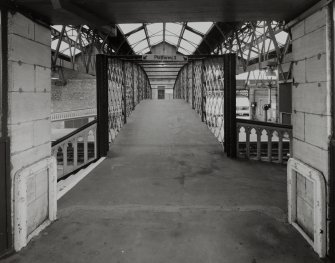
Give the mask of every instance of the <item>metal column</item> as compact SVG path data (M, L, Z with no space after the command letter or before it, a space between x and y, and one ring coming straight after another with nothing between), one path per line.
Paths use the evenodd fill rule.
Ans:
M106 156L109 150L109 128L108 102L109 104L108 97L108 57L104 55L99 54L96 58L96 66L97 88L97 147L97 156L98 158Z
M225 54L224 57L224 118L225 125L224 132L224 147L228 157L235 158L237 157L237 152L236 148L237 142L236 116L236 54Z

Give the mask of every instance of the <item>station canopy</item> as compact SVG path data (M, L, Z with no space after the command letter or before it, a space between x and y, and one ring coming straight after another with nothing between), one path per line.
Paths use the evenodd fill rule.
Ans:
M144 54L150 52L152 46L154 46L163 42L176 46L178 52L185 55L191 55L196 50L206 34L213 26L213 22L176 22L170 23L146 23L124 24L118 24L118 26L125 36L136 54Z

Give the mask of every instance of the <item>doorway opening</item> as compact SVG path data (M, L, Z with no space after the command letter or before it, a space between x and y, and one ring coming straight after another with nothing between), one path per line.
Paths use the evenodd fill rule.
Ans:
M163 100L165 99L165 86L158 86L158 99Z

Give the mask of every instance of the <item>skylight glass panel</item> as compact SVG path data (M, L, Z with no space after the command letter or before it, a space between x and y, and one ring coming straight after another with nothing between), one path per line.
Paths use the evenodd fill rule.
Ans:
M63 26L61 25L52 25L51 27L60 32L61 32Z
M180 44L180 48L181 47L186 50L190 52L191 53L193 53L195 50L197 48L188 42L184 40L182 40Z
M151 49L147 48L139 52L139 54L145 54L151 51L149 50Z
M138 23L134 24L120 24L118 25L121 30L124 34L127 34L132 31L142 26L142 24Z
M277 41L279 45L284 45L286 43L288 35L288 33L284 31L281 32L275 35Z
M129 44L131 45L135 45L145 39L146 39L146 36L144 30L141 30L133 34L131 34L128 38Z
M190 55L191 53L187 50L186 50L181 47L179 47L178 52L184 55Z
M155 23L151 24L148 24L147 27L148 32L149 36L155 35L159 33L162 33L163 31L163 23Z
M211 27L212 27L213 23L211 22L190 22L188 23L187 24L187 25L203 34L206 34Z
M68 30L68 29L67 27L68 32L67 30L67 36L74 41L76 41L78 36L78 35L77 31L76 31L72 29Z
M158 35L156 36L150 37L150 41L151 45L155 45L163 41L163 37L162 35Z
M62 42L60 46L59 51L62 52L67 49L69 48L69 44L68 44L64 42Z
M137 44L133 46L133 50L137 53L147 48L149 48L148 45L148 43L146 39Z
M181 24L173 23L166 23L166 30L173 34L174 35L179 36L181 34L182 26Z
M178 43L179 38L177 36L171 35L166 35L165 38L165 40L169 43L173 45L177 45Z
M186 30L185 31L183 37L185 39L197 45L201 42L202 38L202 37L190 31Z

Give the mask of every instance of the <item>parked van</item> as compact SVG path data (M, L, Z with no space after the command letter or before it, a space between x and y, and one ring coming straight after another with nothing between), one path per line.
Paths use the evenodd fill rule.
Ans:
M236 96L236 115L239 116L249 116L250 114L250 106L249 99L246 97L242 96L238 96L237 98Z

